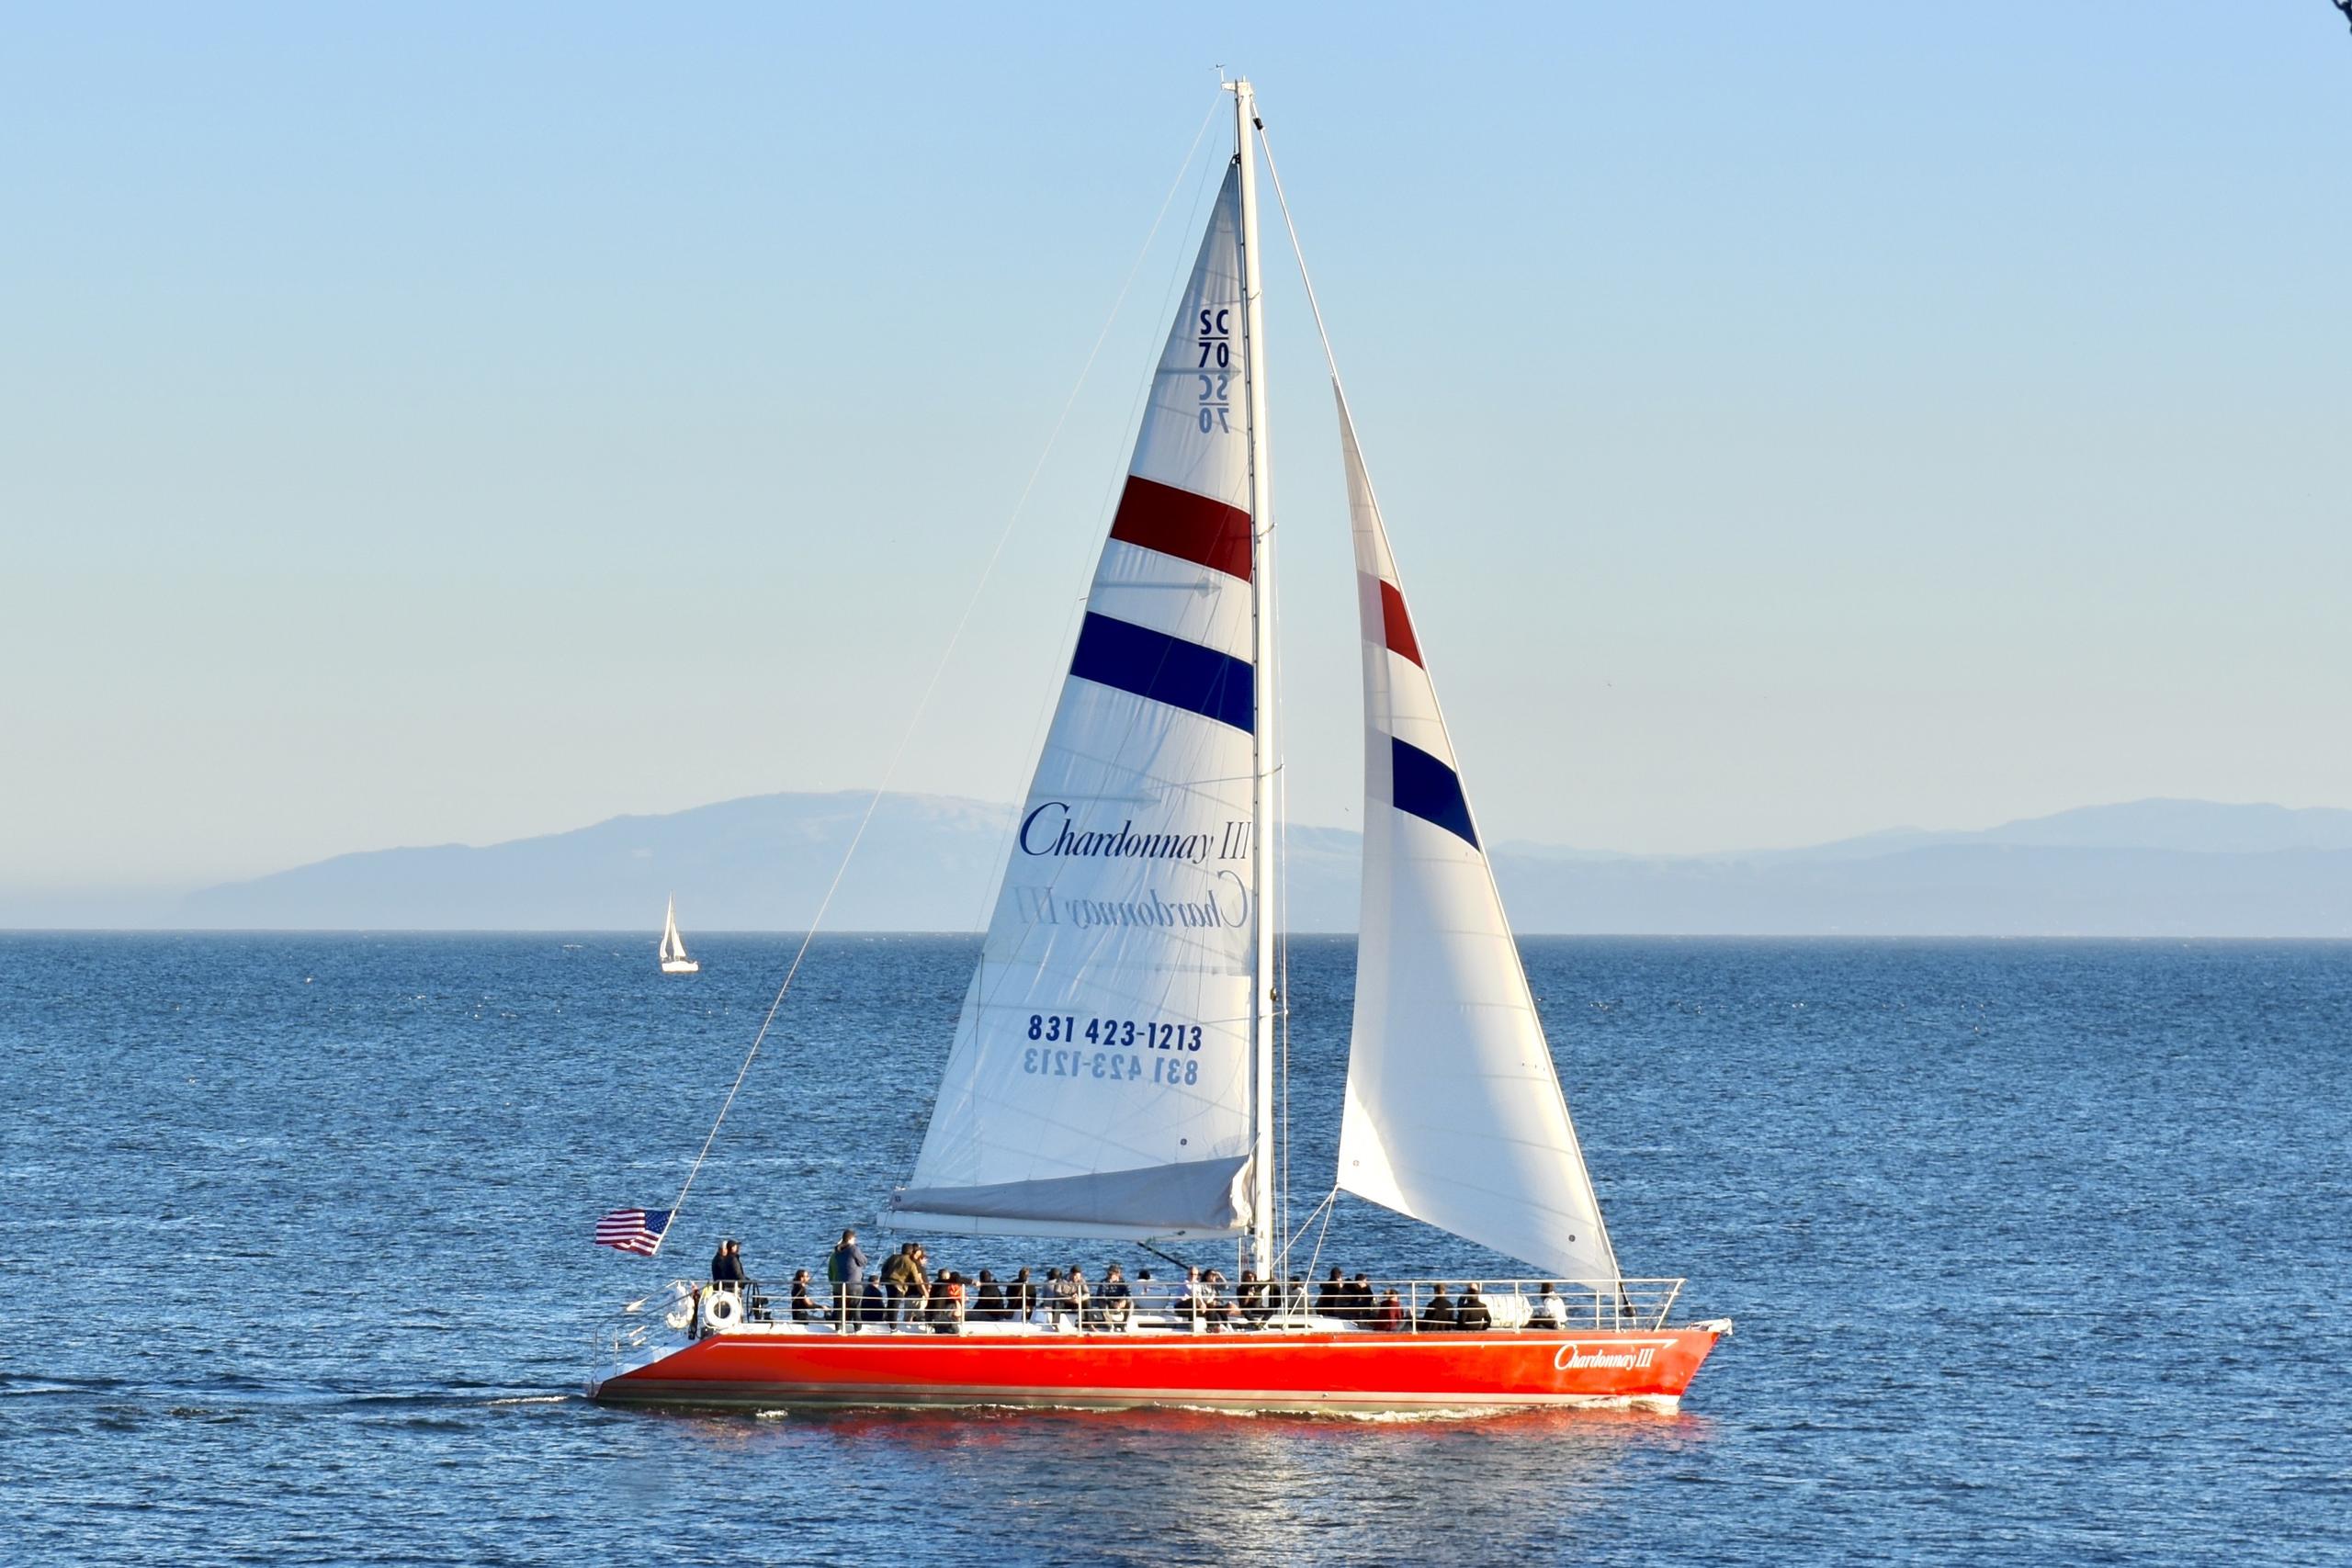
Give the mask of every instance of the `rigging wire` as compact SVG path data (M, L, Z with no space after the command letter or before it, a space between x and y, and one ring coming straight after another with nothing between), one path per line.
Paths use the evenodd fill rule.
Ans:
M671 1216L654 1250L666 1241L751 1068L764 1042L863 839L867 830L1052 453L1179 189L1182 186L1201 142L1219 108L1214 104L1203 118L1121 287L1041 451L1001 529L877 785L868 800L857 826L671 1209Z
M1289 942L1284 931L1278 958L1278 983L1283 1002L1278 1015L1280 1088L1280 1167L1283 1179L1281 1206L1283 1231L1279 1249L1285 1257L1297 1235L1290 1222L1287 1179L1291 1169L1289 1063L1291 1003L1289 976ZM1263 155L1339 401L1345 416L1346 400L1336 360L1279 175L1263 118L1256 120L1257 142ZM1276 779L1280 795L1277 810L1280 897L1284 919L1288 919L1290 859L1288 848L1287 771ZM1314 1210L1297 1223L1300 1227L1313 1224ZM1276 687L1277 705L1284 701L1280 687ZM1336 1188L1323 1201L1329 1204L1338 1192Z
M1294 253L1306 297L1337 395L1344 409L1346 398L1335 355L1306 265L1295 226L1283 190L1269 140L1261 122L1259 126L1259 144L1264 152L1268 171Z

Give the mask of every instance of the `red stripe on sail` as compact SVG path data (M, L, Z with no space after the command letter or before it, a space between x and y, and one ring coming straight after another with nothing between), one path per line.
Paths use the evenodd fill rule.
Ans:
M1130 474L1110 531L1112 538L1219 570L1245 581L1250 579L1252 561L1250 520L1247 512L1204 496Z
M1391 650L1409 660L1418 666L1423 662L1400 591L1396 586L1384 580L1379 582L1385 645Z

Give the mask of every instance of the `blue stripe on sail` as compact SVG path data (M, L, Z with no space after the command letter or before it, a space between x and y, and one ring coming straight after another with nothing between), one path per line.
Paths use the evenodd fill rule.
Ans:
M1254 721L1254 682L1250 664L1212 649L1091 611L1086 614L1071 665L1070 674L1206 716L1248 732Z
M1458 773L1437 758L1400 739L1392 738L1393 802L1396 807L1458 835L1476 850L1478 843Z

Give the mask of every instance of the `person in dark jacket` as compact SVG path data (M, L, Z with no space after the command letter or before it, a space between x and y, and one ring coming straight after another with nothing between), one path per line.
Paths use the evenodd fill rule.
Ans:
M863 1314L858 1311L867 1259L857 1245L854 1229L845 1229L828 1259L827 1277L833 1289L835 1321L845 1328L854 1330L853 1316Z
M967 1292L966 1283L956 1270L941 1269L932 1281L925 1319L934 1332L945 1334L960 1332L967 1312Z
M1454 1305L1442 1282L1434 1285L1432 1299L1420 1314L1419 1327L1423 1331L1449 1331L1454 1327Z
M1003 1290L989 1269L983 1269L978 1273L977 1289L968 1317L980 1322L1003 1322L1008 1314Z
M1345 1320L1349 1314L1349 1295L1342 1269L1335 1266L1330 1269L1326 1280L1317 1287L1315 1310L1317 1315Z
M811 1293L809 1273L806 1269L797 1269L790 1282L789 1314L792 1323L808 1324L818 1320L820 1312Z
M1130 1327L1134 1314L1133 1294L1120 1265L1112 1262L1107 1268L1102 1286L1097 1296L1102 1325L1114 1332L1125 1332Z
M715 1283L729 1283L741 1284L745 1278L740 1252L740 1243L730 1238L720 1241L710 1265L710 1279Z
M1014 1321L1028 1322L1037 1304L1037 1291L1029 1267L1020 1267L1014 1279L1006 1288L1008 1308Z
M1360 1270L1350 1282L1351 1320L1362 1324L1369 1324L1375 1314L1375 1297L1367 1275Z
M859 1301L859 1318L865 1325L884 1325L890 1322L890 1297L887 1288L876 1275L867 1277L864 1281Z
M1464 1284L1463 1294L1455 1307L1453 1326L1457 1331L1484 1332L1492 1328L1491 1315L1476 1281Z

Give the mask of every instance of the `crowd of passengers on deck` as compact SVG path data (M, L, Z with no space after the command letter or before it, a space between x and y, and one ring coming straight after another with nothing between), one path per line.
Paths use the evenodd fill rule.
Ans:
M1217 1269L1187 1268L1182 1277L1159 1280L1146 1268L1131 1281L1116 1262L1091 1280L1082 1267L1047 1268L1041 1280L1025 1266L1005 1281L985 1268L974 1277L933 1265L922 1243L908 1241L876 1267L848 1230L826 1259L822 1282L812 1281L808 1269L795 1270L784 1306L788 1322L806 1325L829 1324L844 1332L892 1329L960 1333L968 1325L1032 1325L1064 1330L1125 1332L1140 1323L1209 1332L1260 1330L1276 1319L1317 1318L1375 1331L1487 1331L1496 1323L1475 1280L1453 1293L1438 1282L1427 1300L1408 1304L1393 1285L1376 1292L1366 1275L1334 1267L1312 1291L1304 1274L1261 1280L1248 1268L1232 1282ZM738 1241L723 1241L712 1260L708 1291L733 1296L750 1321L775 1321L777 1305L746 1272ZM1564 1328L1567 1314L1553 1284L1545 1281L1527 1303L1529 1329Z

